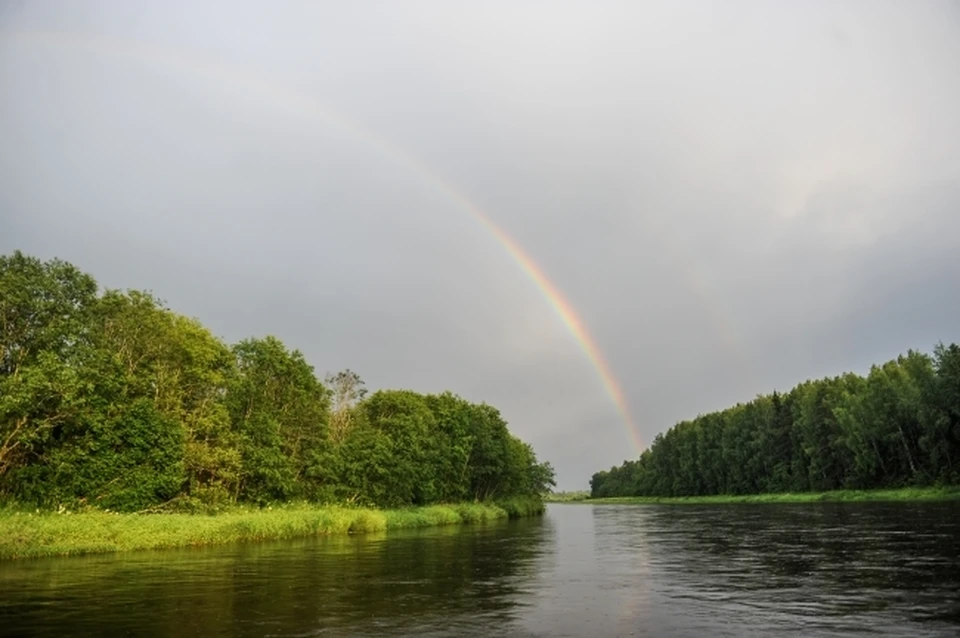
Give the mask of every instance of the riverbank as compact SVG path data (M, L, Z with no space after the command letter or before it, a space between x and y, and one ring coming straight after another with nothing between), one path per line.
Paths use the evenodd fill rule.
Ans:
M556 492L550 493L544 496L544 501L548 503L561 503L585 501L590 498L590 491L569 491L567 492Z
M538 499L527 498L493 503L466 503L387 510L294 504L267 508L237 507L215 514L123 514L92 509L74 513L12 510L0 510L0 560L198 546L239 542L286 539L323 535L364 533L423 527L484 522L542 514L546 506Z
M722 495L679 497L623 497L591 498L584 500L567 502L594 504L687 504L697 505L747 503L801 503L824 502L899 502L960 500L960 485L949 487L907 488L879 490L839 490L824 492L786 493L774 493L750 495Z

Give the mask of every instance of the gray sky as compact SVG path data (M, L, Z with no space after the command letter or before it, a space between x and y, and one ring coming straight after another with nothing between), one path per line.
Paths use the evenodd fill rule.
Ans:
M594 368L549 303L498 242L426 176L383 150L387 143L455 187L516 240L574 306L619 379L645 443L675 422L811 378L866 368L904 351L960 339L960 4L944 2L301 2L0 2L0 251L66 258L108 286L152 289L178 311L198 318L227 341L272 333L303 352L321 375L350 366L373 388L447 389L500 408L514 431L556 466L560 489L585 488L590 475L638 454ZM354 122L349 126L314 115L315 106Z

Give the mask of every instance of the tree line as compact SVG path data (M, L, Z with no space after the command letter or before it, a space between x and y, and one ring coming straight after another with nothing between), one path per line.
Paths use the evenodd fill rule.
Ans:
M206 507L239 502L261 503L303 500L394 506L543 495L554 483L554 470L548 462L539 462L531 446L511 434L499 411L490 405L472 403L451 393L425 394L403 390L367 392L360 377L349 369L321 380L298 350L291 350L275 337L251 338L229 346L194 319L173 312L152 294L141 291L100 290L94 278L59 258L45 261L18 252L0 258L0 499L43 506L86 504L119 511L139 511L162 507Z
M912 351L884 364L873 366L866 378L853 373L801 383L788 392L759 396L753 401L676 424L665 433L659 434L639 458L593 475L590 484L592 497L625 496L686 496L903 487L960 483L960 346L938 344L931 355Z

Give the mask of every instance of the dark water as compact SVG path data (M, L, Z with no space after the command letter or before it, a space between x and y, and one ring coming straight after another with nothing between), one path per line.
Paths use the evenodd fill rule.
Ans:
M545 518L475 527L190 550L0 563L0 634L13 636L342 636L346 635L619 636L726 636L813 635L960 636L960 506L953 504L822 504L818 505L632 506L551 505Z

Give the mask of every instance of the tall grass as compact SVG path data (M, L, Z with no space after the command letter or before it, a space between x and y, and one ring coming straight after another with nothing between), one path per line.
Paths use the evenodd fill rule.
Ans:
M74 513L59 512L24 511L9 507L0 511L0 559L82 554L168 548L325 535L380 532L397 529L486 522L543 513L544 505L537 499L516 499L495 503L467 503L386 510L295 504L266 508L237 507L215 514L121 514L92 509Z
M545 510L545 505L542 499L537 497L516 497L498 501L497 505L501 508L506 511L509 518L518 518L543 514Z
M562 491L560 492L554 492L547 494L544 498L544 502L554 502L558 503L584 501L590 498L590 491Z
M622 497L592 498L582 502L596 504L716 504L739 503L800 503L823 502L907 502L960 500L960 485L947 487L916 487L880 490L838 490L823 492L773 493L750 495L722 495L679 497Z

